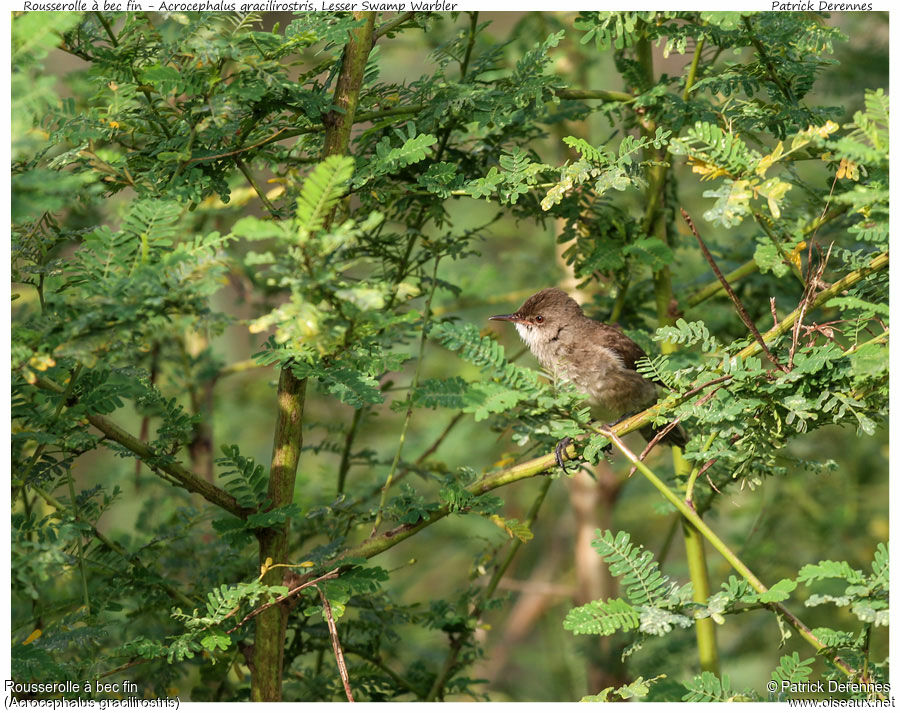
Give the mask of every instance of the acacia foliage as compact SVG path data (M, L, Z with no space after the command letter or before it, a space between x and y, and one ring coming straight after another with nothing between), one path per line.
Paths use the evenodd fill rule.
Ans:
M355 547L380 516L389 531L412 536L450 514L492 522L501 536L473 561L473 572L503 572L507 547L534 540L530 521L509 516L497 492L479 493L478 482L493 466L459 457L456 468L405 452L406 424L385 436L377 452L354 444L386 405L414 423L435 411L463 414L511 436L522 457L549 452L558 439L586 433L590 415L577 393L509 360L502 346L478 326L435 311L435 300L470 299L453 265L492 250L491 223L509 217L559 227L564 259L581 283L608 287L588 309L622 323L653 353L653 340L680 348L640 365L677 395L726 376L714 400L668 401L656 421L682 417L693 437L684 454L696 466L713 461L694 498L700 512L715 511L721 491L837 466L797 460L788 445L829 423L872 437L887 408L887 278L877 269L816 304L827 284L868 269L888 247L888 101L881 88L868 87L855 114L811 100L814 83L829 70L840 30L812 15L787 13L587 12L563 28L521 23L522 48L492 42L478 13L449 17L424 12L382 28L366 67L349 154L320 160L347 33L363 21L349 14L306 13L274 28L253 14L19 14L13 21L13 279L17 286L12 334L14 679L80 680L132 662L145 694L159 693L197 667L192 699L246 699L252 625L235 626L261 602L290 588L261 585L252 547L260 531L290 524L291 563L298 578L341 572L319 586L337 620L356 697L381 700L490 695L469 673L481 650L473 634L482 614L497 604L494 588L459 577L456 593L416 604L395 587L388 569L367 560L396 542ZM887 550L876 549L871 576L843 561L819 558L772 587L766 601L733 576L701 608L627 532L605 532L595 546L623 581L623 596L572 610L564 625L578 634L631 633L629 654L653 637L672 641L699 616L723 623L829 577L847 588L804 600L849 610L860 624L819 627L826 649L881 680L884 666L871 648L871 629L886 624ZM331 454L330 467L289 505L271 508L259 443L210 443L216 399L239 366L225 364L218 337L237 324L256 335L255 364L285 367L316 385L325 437L307 439L304 454ZM731 263L749 259L760 274L742 294L755 321L797 310L797 329L766 336L782 371L755 354L744 326L732 312L672 314L694 306L679 296L696 286L678 264L701 265L695 245L678 229L677 206L696 206L700 234ZM331 657L331 641L316 588L297 594L285 650L285 699L328 700L344 694ZM660 666L632 671L632 684L596 694L696 700L759 696L707 671L675 684ZM136 457L161 480L145 497L133 529L110 539L99 518L127 504L131 488L85 466L107 450L127 460L104 460L121 476ZM395 40L424 31L435 37L425 73L395 81L381 76ZM585 88L552 67L564 50L588 62L611 53L620 87ZM41 66L54 49L77 57L85 68L68 74L64 100ZM485 200L498 216L474 228L457 225L452 204ZM656 74L649 59L654 47L689 58L681 74ZM440 632L437 660L410 656L405 640ZM805 681L809 661L784 656L772 676ZM426 377L422 363L448 351L456 374ZM568 131L600 118L616 129L608 141ZM592 434L582 454L596 462L608 441ZM226 285L242 295L251 316L223 297ZM379 486L390 473L397 482L379 503ZM744 227L749 241L728 240Z

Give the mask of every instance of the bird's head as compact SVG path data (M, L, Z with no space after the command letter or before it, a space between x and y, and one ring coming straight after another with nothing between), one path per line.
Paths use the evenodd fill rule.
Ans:
M572 298L559 288L546 288L529 297L515 313L490 316L490 320L507 321L513 323L523 340L531 347L537 342L557 334L560 328L576 320L583 315L581 308Z

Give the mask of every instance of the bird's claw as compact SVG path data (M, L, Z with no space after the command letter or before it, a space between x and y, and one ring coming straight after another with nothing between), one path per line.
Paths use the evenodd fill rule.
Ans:
M569 473L565 465L564 456L565 451L572 442L572 438L567 436L558 442L555 449L555 456L557 465L562 469L564 473Z

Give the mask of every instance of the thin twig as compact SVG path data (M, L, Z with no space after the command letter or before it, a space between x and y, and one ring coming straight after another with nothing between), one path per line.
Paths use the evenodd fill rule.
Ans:
M710 386L725 382L732 379L733 375L729 374L709 381L705 383L693 388L681 396L680 399L684 400Z
M92 677L96 680L111 676L138 665L149 662L152 659L142 658L137 658L103 673L93 675Z
M720 270L696 228L693 221L687 212L681 207L681 214L699 244L704 256L734 304L740 317L751 332L756 341L773 364L782 371L786 373L790 370L780 363L775 356L771 353L762 336L741 302Z
M816 269L815 274L812 274L811 262L806 287L799 306L799 317L794 323L792 329L792 341L789 353L788 370L793 368L795 354L798 344L800 332L803 320L811 302L816 293L816 289L819 284L829 259L833 245L833 242L829 247L828 251L825 257L819 264Z
M225 633L229 634L235 631L247 622L269 608L286 600L308 587L314 586L323 581L337 578L340 573L340 568L335 568L325 574L317 578L304 583L292 589L285 594L272 600L248 613L241 621ZM230 616L237 612L237 608L228 614Z
M351 451L363 413L363 408L357 408L354 413L351 425L346 435L338 471L337 486L337 495L340 496L343 492L347 474L350 467L350 459Z
M269 200L265 193L258 184L251 172L242 159L239 157L234 160L236 165L247 180L260 199L263 204L272 216L277 219L278 217L278 212L274 205Z
M718 459L719 458L712 458L703 465L698 472L698 477L705 474ZM721 494L721 492L712 482L707 474L707 479L710 485L717 493Z
M807 272L811 271L811 267L812 247L815 242L816 235L819 227L823 221L830 205L838 179L836 174L833 180L821 214L820 215L815 228L812 232L812 235L809 240L808 260L807 265Z
M336 625L330 605L322 590L317 586L316 588L321 598L331 638L333 648L339 672L348 702L355 702L351 691L348 672L338 636Z
M382 36L396 29L401 25L415 16L416 12L404 12L385 22L374 30L373 42L378 40Z
M695 466L691 472L685 487L685 503L696 511L693 500L693 492L696 481L699 477L701 470L699 466ZM708 451L712 444L718 436L718 431L713 431L708 437L703 447L702 453ZM708 464L715 462L715 459L711 459Z
M653 437L647 444L638 458L642 462L653 448L679 424L681 416L679 416L655 433ZM636 470L636 466L632 466L632 467L625 478L630 478Z
M643 461L655 445L661 441L665 436L677 426L680 421L681 417L679 416L657 432L641 453L639 457L639 461ZM684 399L711 385L723 382L731 378L731 375L727 375L701 385L690 391L681 398ZM696 402L695 407L700 407L710 400L714 394L718 391L718 387L702 397ZM633 466L625 477L630 478L636 470L636 466Z
M221 368L216 376L217 379L239 373L255 369L269 368L269 365L265 364L261 364L252 359L247 359L224 366Z

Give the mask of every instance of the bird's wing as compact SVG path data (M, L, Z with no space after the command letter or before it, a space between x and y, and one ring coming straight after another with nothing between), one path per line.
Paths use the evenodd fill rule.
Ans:
M618 354L628 369L635 370L635 365L638 359L647 356L640 346L627 336L620 330L610 325L602 324L598 324L603 330L603 341L606 346Z

